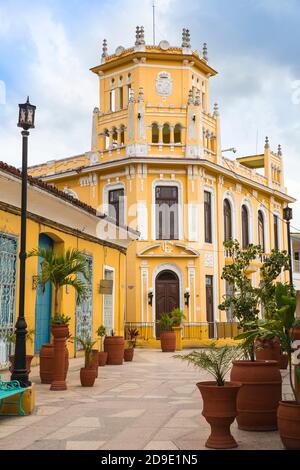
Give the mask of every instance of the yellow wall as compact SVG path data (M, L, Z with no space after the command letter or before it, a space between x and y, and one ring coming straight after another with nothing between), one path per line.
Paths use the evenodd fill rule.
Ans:
M99 293L99 288L100 280L103 279L103 266L108 265L115 269L114 297L114 304L115 308L114 315L114 330L115 334L123 334L124 328L124 320L125 296L124 298L125 272L124 268L126 255L118 250L113 248L72 235L53 227L41 224L33 220L29 219L27 223L27 231L28 235L27 244L27 253L38 247L39 234L43 233L46 234L54 240L54 251L57 253L70 248L76 249L93 257L93 335L95 335L96 330L103 322L103 295ZM32 286L32 278L37 274L38 268L38 257L29 257L26 263L26 287L25 310L27 324L29 329L35 329L35 311L36 291ZM60 311L66 315L71 317L71 321L69 327L71 336L75 335L75 291L71 287L62 289ZM0 232L16 236L19 240L20 228L20 216L3 210L0 210ZM34 354L34 343L27 342L27 354ZM74 353L74 344L68 343L69 351L72 356ZM16 303L16 316L18 311L18 300ZM17 282L17 300L18 298L18 280Z

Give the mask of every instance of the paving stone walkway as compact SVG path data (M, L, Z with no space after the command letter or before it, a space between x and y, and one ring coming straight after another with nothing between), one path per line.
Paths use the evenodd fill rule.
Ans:
M152 450L198 450L205 449L204 445L210 428L201 414L202 405L199 391L195 385L198 381L211 379L205 372L200 372L180 361L173 358L173 354L162 353L158 350L136 350L134 362L126 363L122 366L107 366L99 369L99 376L93 388L84 388L80 386L79 373L83 358L71 359L68 377L68 390L64 392L51 392L48 385L40 385L37 367L32 368L31 380L36 383L37 406L33 415L25 417L0 417L0 449L61 450L59 449L90 450L102 449L115 450L143 449ZM278 432L264 433L252 433L240 431L234 422L232 432L239 445L238 449L283 449ZM286 399L290 399L290 392L285 371L284 376L284 394Z

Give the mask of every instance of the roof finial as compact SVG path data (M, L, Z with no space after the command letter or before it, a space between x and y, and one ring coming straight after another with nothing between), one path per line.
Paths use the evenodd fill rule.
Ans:
M103 40L102 53L102 59L104 59L108 56L108 52L107 41L106 39Z
M282 156L282 148L280 144L278 146L278 156Z
M213 115L216 117L220 116L219 115L219 107L218 103L215 103L214 106L214 111Z
M136 38L135 45L137 46L141 45L145 45L144 32L144 28L142 25L141 27L137 26L136 29Z
M190 38L190 34L189 29L183 28L182 33L182 48L189 48L191 47Z
M265 141L265 149L269 149L270 147L269 142L269 138L270 137L266 136Z
M203 49L202 58L206 61L208 61L208 52L207 43L204 43L203 45Z
M191 89L189 90L188 99L188 104L192 104L194 103L193 94L193 90Z

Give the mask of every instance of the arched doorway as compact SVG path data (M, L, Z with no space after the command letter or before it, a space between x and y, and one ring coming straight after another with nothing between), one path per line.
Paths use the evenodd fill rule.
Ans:
M35 354L39 353L42 344L49 343L50 341L50 324L52 305L52 286L50 282L48 282L45 287L44 292L41 287L37 288L36 296L35 319ZM40 234L39 239L39 248L49 249L53 250L53 241L50 237L45 234ZM42 272L41 271L41 263L42 259L38 257L38 273Z
M179 308L179 279L177 275L172 271L168 270L164 270L157 275L155 283L156 314L156 322L160 319L162 314L171 312L175 308ZM156 323L156 338L160 338L160 329Z

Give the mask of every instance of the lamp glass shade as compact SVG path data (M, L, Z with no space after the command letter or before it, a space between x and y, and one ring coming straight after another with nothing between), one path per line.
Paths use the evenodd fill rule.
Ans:
M36 106L32 105L29 101L29 97L28 96L27 101L27 102L23 104L19 104L19 114L18 127L20 127L26 130L30 129L35 127L35 114Z
M283 211L284 219L285 221L289 221L292 220L293 216L293 212L292 208L291 208L287 206L288 207L285 207Z

